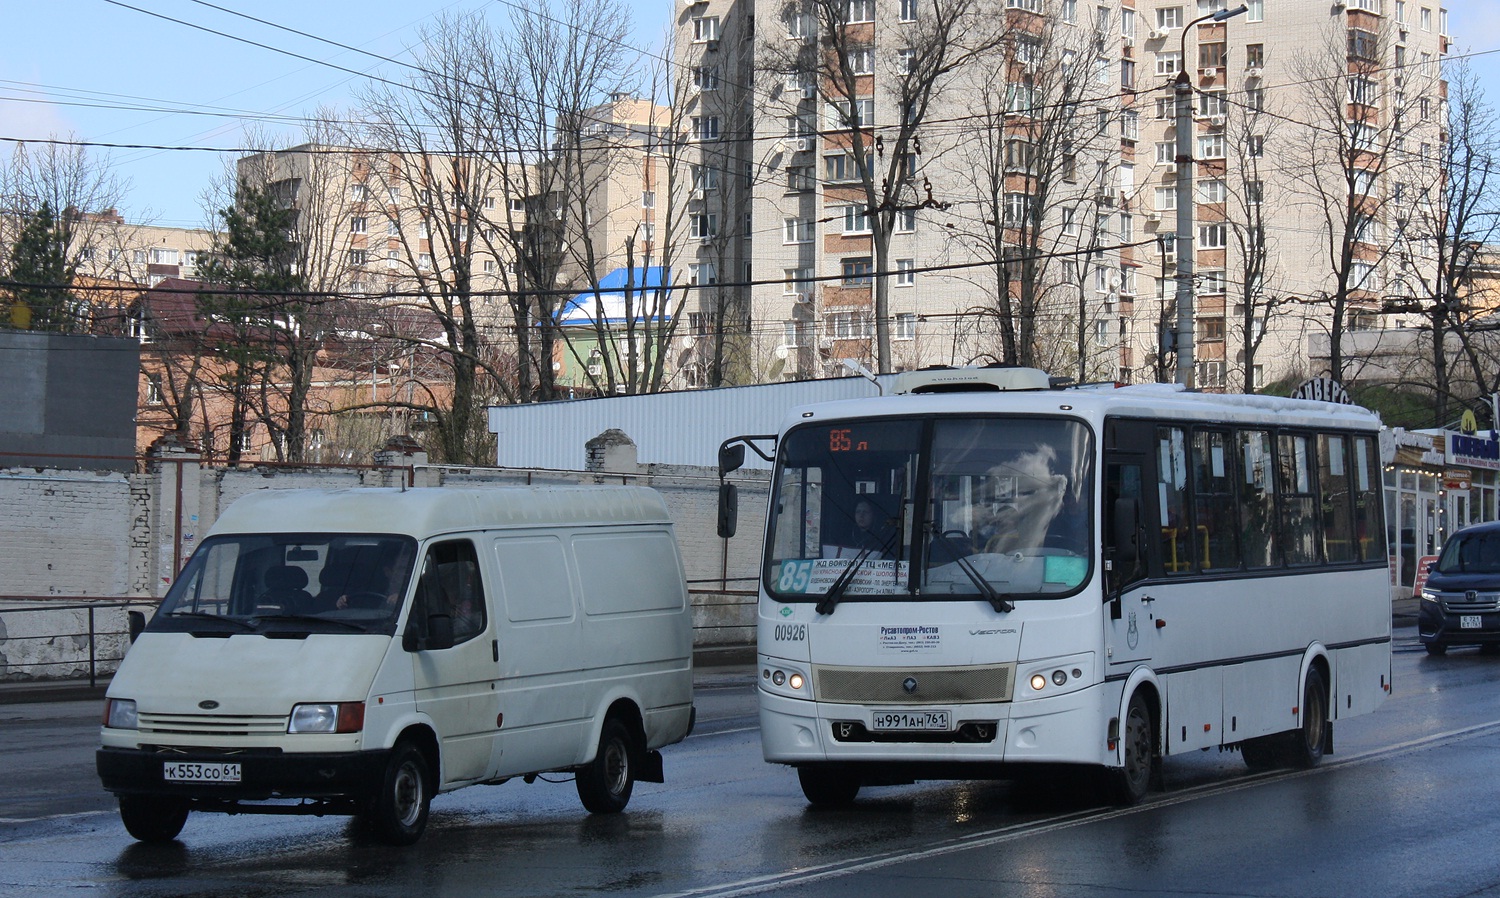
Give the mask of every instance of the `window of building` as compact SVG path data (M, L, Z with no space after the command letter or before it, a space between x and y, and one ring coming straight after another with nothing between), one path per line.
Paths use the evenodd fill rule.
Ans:
M350 188L350 199L354 202L365 202L369 197L369 190L366 184L353 184Z
M711 262L689 264L689 272L690 284L696 286L717 284L717 272L716 265Z
M1120 115L1121 129L1121 139L1133 142L1139 140L1140 118L1139 112L1132 110L1123 110Z
M1225 293L1226 280L1224 270L1207 270L1198 274L1198 295L1213 295Z
M1360 76L1354 76L1349 79L1348 86L1349 102L1357 104L1371 106L1376 104L1378 100L1378 84L1372 79Z
M1031 196L1022 192L1011 192L1004 195L1003 218L1003 224L1007 227L1019 227L1026 220L1031 204Z
M919 0L900 0L898 7L898 20L904 22L912 22L916 21L918 12Z
M793 320L789 320L782 323L783 334L782 345L791 348L797 348L800 344L801 326L800 322Z
M896 52L896 74L901 75L907 75L911 74L913 62L915 61L916 51L910 48L899 48Z
M361 266L366 264L367 260L367 251L364 249L352 249L348 251L348 261L351 266Z
M1408 23L1406 7L1407 5L1406 0L1395 0L1394 7L1394 15L1397 23L1403 25Z
M1120 76L1121 86L1123 90L1132 91L1135 89L1136 71L1136 63L1132 60L1122 58L1120 66Z
M388 237L395 237L400 235L400 228L399 221L394 218L388 218L386 232Z
M896 264L896 271L895 286L902 287L915 286L915 259L897 259Z
M1222 42L1211 42L1199 44L1199 68L1224 68L1226 61L1226 44Z
M1248 135L1246 143L1246 155L1251 158L1258 158L1264 155L1264 135Z
M868 313L863 311L840 311L828 313L825 317L825 325L829 337L838 340L869 339L873 334L873 323Z
M874 48L869 46L856 46L849 49L847 54L849 73L855 75L869 75L874 73Z
M1062 208L1061 213L1061 219L1062 235L1070 237L1075 237L1081 232L1077 218L1077 208L1073 206L1067 206Z
M418 257L418 268L424 270L428 270L432 268L432 256L428 253L420 253Z
M809 294L812 289L813 269L809 267L800 267L784 269L784 293L789 295L796 294Z
M1423 31L1432 31L1432 9L1428 7L1421 7L1419 15L1420 26Z
M719 16L694 16L693 21L693 42L700 42L715 41L719 39Z
M1225 138L1222 132L1218 132L1198 136L1198 160L1222 159L1225 155Z
M873 22L875 17L875 0L846 0L847 22L851 23L864 22Z
M146 401L148 405L160 405L164 404L164 400L163 379L161 374L152 373L147 375L147 394Z
M812 242L814 235L814 222L807 218L785 218L784 223L784 244L796 244Z
M1197 0L1197 14L1204 15L1221 11L1226 8L1227 0Z
M871 257L852 257L841 260L841 273L842 283L847 286L856 285L866 285L872 283L873 277L873 263Z
M1201 181L1197 184L1198 192L1197 201L1201 203L1222 203L1226 200L1227 190L1225 180L1215 178Z
M692 130L696 140L705 141L718 140L720 135L720 118L716 116L693 116L691 120Z
M1220 90L1202 91L1197 94L1198 104L1198 113L1199 117L1222 116L1226 114L1227 107L1225 91Z
M701 91L711 91L719 89L720 67L716 65L703 65L694 68L694 85Z
M1257 113L1265 111L1266 89L1258 87L1253 87L1245 89L1245 96L1244 105L1250 110Z
M1134 237L1134 226L1133 215L1126 212L1121 212L1118 217L1119 230L1118 237L1121 242L1127 243L1133 241Z
M895 218L895 231L904 233L915 232L917 224L917 210L910 208L907 208L898 210Z
M1072 24L1076 24L1077 18L1077 0L1062 0L1061 13L1062 19L1065 23Z
M398 250L387 250L387 269L396 269L399 265L399 255Z
M1181 28L1183 24L1183 9L1179 6L1157 8L1156 14L1158 30L1167 30Z
M804 192L813 190L816 186L816 174L814 166L809 165L791 165L786 167L787 177L787 187L790 192Z
M843 233L847 235L860 234L868 234L871 230L871 222L866 208L861 204L850 204L842 207Z
M1181 70L1182 54L1178 51L1166 51L1156 55L1156 75L1161 76L1174 76Z
M1041 12L1041 0L1006 0L1006 7L1013 9L1020 9L1033 12Z
M1247 204L1253 206L1259 205L1263 202L1264 190L1263 182L1259 180L1253 180L1245 182L1245 194Z
M913 340L915 336L917 317L914 313L896 313L894 320L893 339L900 340Z
M1177 191L1175 187L1155 187L1155 201L1154 208L1159 211L1174 211L1177 207Z
M1176 157L1176 146L1175 141L1163 141L1155 144L1156 154L1155 158L1158 165L1168 166L1175 169Z
M1247 11L1246 16L1246 21L1253 22L1257 22L1264 21L1264 0L1246 0Z
M367 218L360 216L350 218L350 232L356 234L364 234L367 230Z
M1204 224L1198 226L1198 236L1197 249L1224 249L1227 244L1227 225L1222 222Z
M873 98L865 98L852 101L836 101L829 103L826 117L830 129L840 130L856 127L868 128L875 124L875 107Z
M691 236L698 239L710 239L718 236L718 215L714 213L699 213L691 216Z

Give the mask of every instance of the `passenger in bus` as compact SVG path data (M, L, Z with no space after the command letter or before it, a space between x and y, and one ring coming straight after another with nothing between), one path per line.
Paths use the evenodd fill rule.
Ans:
M1051 469L1057 455L1052 447L1044 445L1018 453L1012 460L993 466L989 472L993 482L1006 485L995 499L976 508L976 519L982 519L975 532L975 546L981 552L1003 554L1046 546L1049 530L1063 508L1069 478Z
M868 551L870 558L890 558L895 534L891 519L870 499L861 499L856 503L853 514L854 528L851 541L852 547L862 552Z

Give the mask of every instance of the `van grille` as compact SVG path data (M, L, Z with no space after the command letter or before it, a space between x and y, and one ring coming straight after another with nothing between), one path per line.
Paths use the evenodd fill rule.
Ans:
M252 736L285 734L289 719L284 716L252 715L170 714L141 712L138 719L138 727L141 732L163 735L226 736Z
M1452 613L1469 613L1492 612L1500 610L1500 593L1478 592L1470 591L1468 592L1449 592L1439 593L1438 597L1445 611Z
M1011 701L1015 666L1011 664L961 667L919 668L884 667L838 667L814 666L813 671L815 697L820 701L863 704L993 703ZM908 691L905 685L909 679L915 682L915 691Z

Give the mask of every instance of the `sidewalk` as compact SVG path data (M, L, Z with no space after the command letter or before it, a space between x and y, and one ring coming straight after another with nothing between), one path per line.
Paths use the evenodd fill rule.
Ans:
M90 686L86 680L69 680L0 682L0 705L28 703L67 701L91 701L102 702L109 681L107 677L100 677L96 686ZM750 670L756 659L754 646L740 646L714 646L694 649L694 666L697 679L720 678L727 674L746 673L753 678ZM1417 599L1394 600L1392 607L1392 629L1416 627Z

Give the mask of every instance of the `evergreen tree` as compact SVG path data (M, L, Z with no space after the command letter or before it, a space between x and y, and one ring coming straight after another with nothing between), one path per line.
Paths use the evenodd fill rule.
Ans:
M75 330L79 323L75 318L76 300L70 290L75 270L67 261L65 235L50 204L44 202L34 213L27 217L11 250L9 278L16 286L11 289L15 303L29 309L32 330L68 332Z

